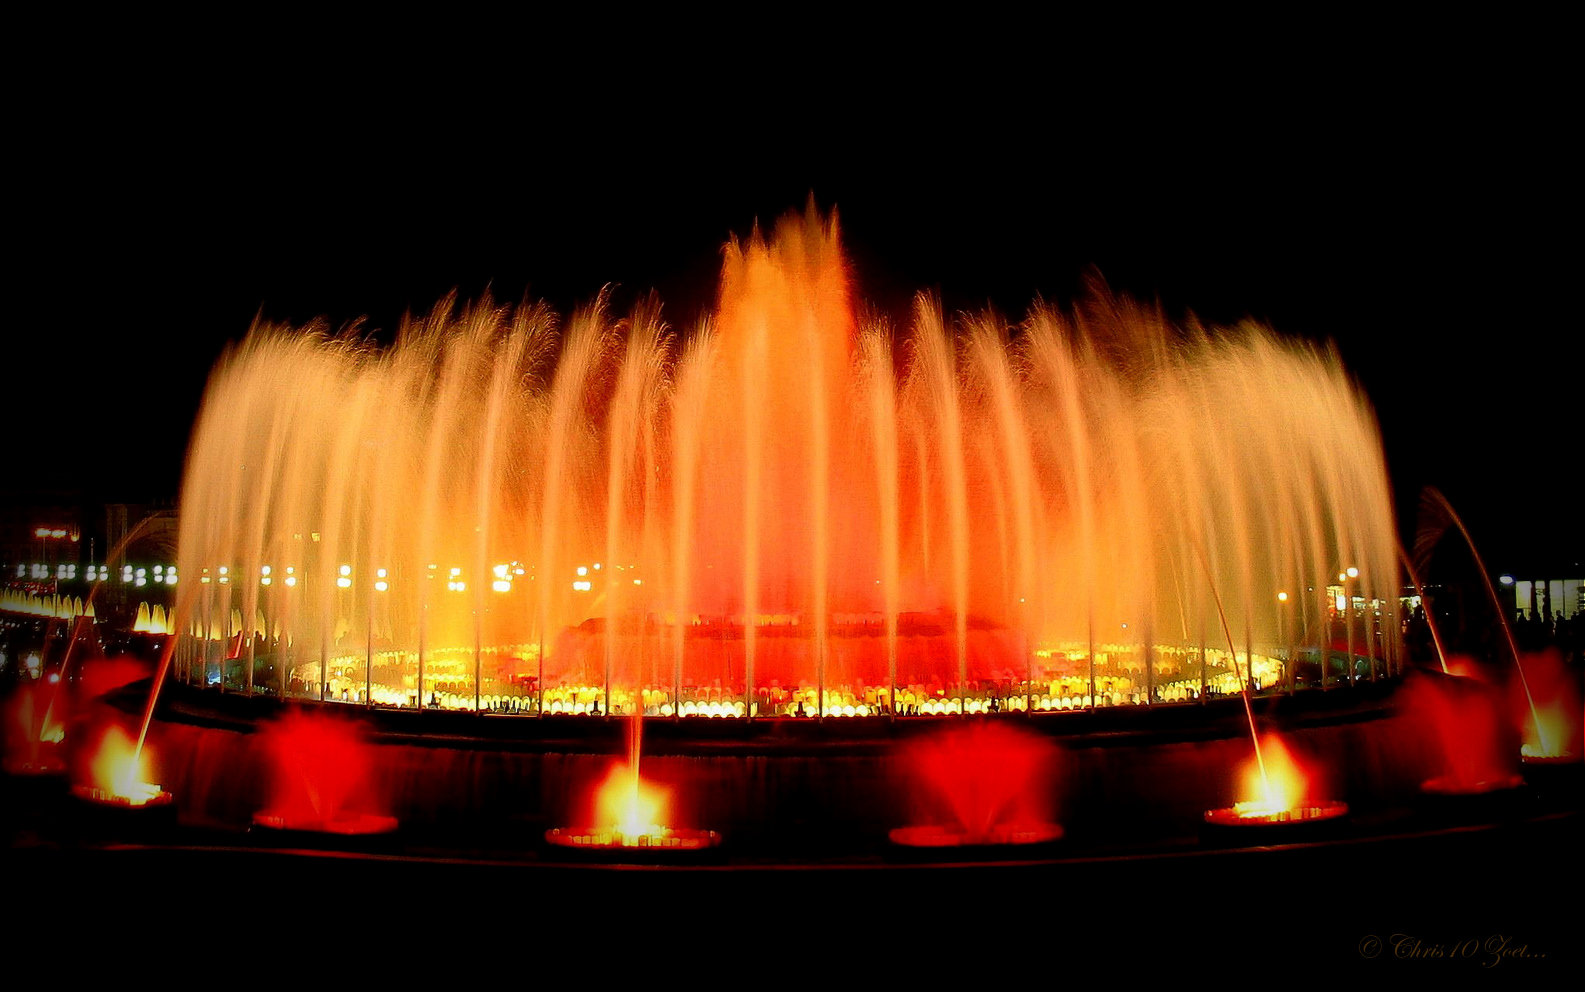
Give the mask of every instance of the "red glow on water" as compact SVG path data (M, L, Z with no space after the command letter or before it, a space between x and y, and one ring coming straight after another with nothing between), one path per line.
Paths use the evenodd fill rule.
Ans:
M992 842L998 837L1037 832L1052 825L1054 747L1045 739L1000 723L982 722L949 730L912 745L907 761L913 779L929 797L940 803L948 825L973 842Z
M1405 699L1408 711L1424 721L1424 730L1437 751L1443 771L1425 785L1429 792L1466 794L1483 792L1513 784L1515 780L1510 740L1500 706L1500 697L1481 683L1465 678L1415 680L1406 690Z
M389 830L395 822L374 813L375 799L371 778L372 765L370 749L355 723L293 710L261 731L270 765L271 780L268 806L255 817L256 824L277 828L343 833L368 831L354 829L355 825L378 821L381 828Z

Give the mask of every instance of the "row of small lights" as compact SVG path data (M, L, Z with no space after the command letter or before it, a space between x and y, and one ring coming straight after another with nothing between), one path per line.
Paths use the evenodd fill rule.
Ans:
M493 565L492 590L501 593L511 592L514 578L525 576L526 570L519 562ZM579 565L575 571L579 578L572 583L575 591L591 592L592 584L589 578L591 567ZM461 592L467 589L460 566L449 569L447 591ZM338 569L336 583L339 588L350 588L353 583L353 567L349 564L341 564ZM374 589L382 593L389 589L388 569L380 568L375 571ZM264 586L272 585L275 578L273 566L261 565L259 571L259 583ZM232 578L229 566L218 566L214 580L220 584L229 584ZM298 577L294 566L286 566L282 583L289 587L295 587ZM209 584L212 580L206 567L200 580L204 584ZM432 579L439 566L432 564L428 566ZM596 562L591 566L594 571L602 570L602 563ZM643 585L642 579L634 577L631 582L636 586ZM174 565L168 574L174 584L175 569Z
M155 565L151 568L123 565L120 575L122 582L140 587L149 583L173 585L179 580L176 566ZM17 579L48 580L51 576L49 566L41 564L18 564L16 574ZM87 565L84 575L85 580L89 582L111 581L112 569L109 565ZM55 565L53 577L57 580L76 580L78 576L78 566L72 562Z

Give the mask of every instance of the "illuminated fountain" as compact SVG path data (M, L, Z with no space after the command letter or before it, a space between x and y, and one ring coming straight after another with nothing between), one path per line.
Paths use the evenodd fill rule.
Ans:
M262 326L217 366L192 439L183 491L179 566L192 591L176 672L191 683L350 703L506 713L673 717L911 716L1169 703L1240 692L1249 678L1265 691L1378 677L1395 669L1397 568L1390 501L1374 418L1334 357L1250 326L1215 333L1099 293L1074 314L1039 305L1016 327L988 313L949 324L936 303L921 297L906 327L858 320L835 226L812 213L728 249L713 319L678 336L650 300L614 320L603 296L561 325L545 307L442 304L383 349L349 336ZM1216 635L1213 587L1224 597L1232 644Z

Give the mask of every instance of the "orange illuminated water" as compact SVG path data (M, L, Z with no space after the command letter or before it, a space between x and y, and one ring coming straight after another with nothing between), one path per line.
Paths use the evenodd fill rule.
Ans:
M927 296L910 313L863 319L835 221L811 212L726 249L716 312L698 327L671 328L653 299L615 315L604 296L563 321L544 307L446 301L384 348L317 328L259 327L216 366L192 439L182 497L180 548L182 676L353 702L623 715L860 714L1018 708L1193 698L1202 686L1237 692L1251 672L1266 686L1292 676L1293 647L1326 643L1330 626L1397 595L1397 559L1388 486L1374 416L1334 355L1249 325L1223 330L1172 326L1159 312L1099 293L1071 312L1040 304L1015 325L991 313L950 318ZM1392 655L1395 621L1357 650ZM1233 647L1220 638L1213 589L1222 597ZM1342 612L1327 588L1352 567Z

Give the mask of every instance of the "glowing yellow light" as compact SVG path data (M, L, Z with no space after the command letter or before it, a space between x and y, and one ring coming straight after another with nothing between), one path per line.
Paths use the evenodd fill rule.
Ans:
M1250 800L1235 803L1235 808L1241 816L1264 816L1291 809L1303 798L1307 788L1306 776L1277 737L1264 734L1261 739L1261 753L1264 765L1252 759L1244 768L1244 794L1255 796Z
M1286 602L1288 599L1288 594L1285 592L1280 592L1276 595L1279 602Z
M642 579L634 578L632 581L635 586L642 586Z

